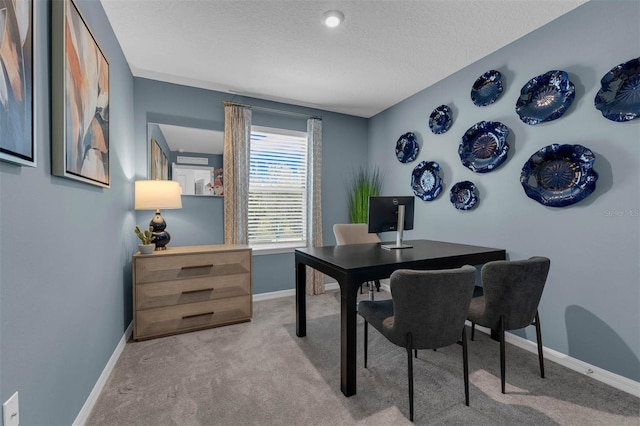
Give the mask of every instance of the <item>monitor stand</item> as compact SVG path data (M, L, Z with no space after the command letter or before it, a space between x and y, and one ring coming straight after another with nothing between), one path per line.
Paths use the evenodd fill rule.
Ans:
M404 219L404 213L405 205L398 205L398 217L397 228L396 243L395 245L391 244L382 244L381 247L388 250L412 248L414 246L403 243Z

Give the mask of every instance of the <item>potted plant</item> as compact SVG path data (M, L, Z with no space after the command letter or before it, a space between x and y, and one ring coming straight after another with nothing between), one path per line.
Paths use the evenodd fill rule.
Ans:
M377 168L370 172L365 169L361 168L352 178L351 185L348 191L348 202L349 218L352 223L367 223L368 219L368 204L369 196L378 196L382 188L382 179L379 171Z
M138 244L138 248L141 254L152 254L156 247L154 243L152 242L153 238L153 229L151 226L146 230L142 231L137 225L134 229L135 233L141 241L141 244Z

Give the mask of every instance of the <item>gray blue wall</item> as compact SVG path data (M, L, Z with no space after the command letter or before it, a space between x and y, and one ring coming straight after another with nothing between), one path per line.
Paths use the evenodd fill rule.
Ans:
M20 425L68 425L75 419L131 320L131 280L130 257L137 249L134 237L133 186L135 175L135 140L133 129L133 78L100 4L95 1L79 1L78 5L110 62L110 162L111 188L105 189L51 175L50 85L56 83L50 81L50 2L36 1L35 54L37 168L22 167L0 162L0 401L4 402L17 390L20 396Z
M324 116L323 197L324 243L333 244L332 223L347 221L344 184L361 165L379 165L386 173L384 193L410 193L408 182L412 165L400 165L392 154L399 134L411 130L422 134L420 159L439 161L444 168L445 194L432 203L417 203L417 229L408 235L504 247L514 259L541 253L553 258L552 270L541 308L545 345L638 381L639 218L617 212L638 211L640 121L619 124L604 119L591 107L599 78L614 65L639 55L640 47L638 2L591 2L572 13L369 120L236 96L235 101ZM148 212L133 212L133 181L147 177L146 121L223 129L222 101L231 97L222 93L133 78L98 0L79 0L79 6L110 62L110 113L111 189L103 189L51 175L50 88L50 3L38 0L36 24L36 107L37 169L0 163L0 403L20 391L21 424L66 425L75 419L131 320L131 255L137 250L132 228L149 220ZM535 149L552 142L585 144L597 152L596 169L600 174L597 191L579 205L564 209L548 209L525 197L517 179L521 166ZM553 68L567 69L577 87L577 99L564 118L535 128L521 124L512 111L519 89L529 78ZM489 118L505 122L516 134L508 162L499 170L480 177L461 167L456 152L459 136L474 122ZM222 198L186 197L183 209L164 212L175 245L222 243ZM254 293L293 288L292 254L255 257ZM494 67L504 72L508 88L497 104L480 110L468 101L468 89L477 76ZM473 212L456 212L445 197L451 184L464 178L475 180L481 190L481 205ZM433 137L425 126L431 109L443 103L454 106L455 124L448 134ZM256 112L254 124L305 130L300 119Z
M592 1L531 34L488 56L369 120L369 164L381 166L388 176L384 192L390 194L411 193L410 178L413 168L422 160L439 162L443 170L444 192L432 202L417 200L415 229L409 236L505 248L512 260L543 254L551 259L551 270L540 308L544 346L634 380L640 380L640 280L639 276L640 242L640 119L618 124L605 118L593 106L601 77L616 65L640 56L640 1ZM595 169L600 175L595 192L578 204L564 208L546 207L526 197L519 181L521 167L535 151L551 143L585 145L596 154ZM575 100L564 116L557 120L533 126L522 123L514 109L521 89L529 79L552 69L566 70L576 88ZM470 126L482 120L500 121L508 126L512 134L507 162L496 170L485 174L474 173L462 165L457 150L461 137ZM506 84L504 92L494 105L478 108L470 101L470 88L478 76L491 69L499 69ZM457 211L449 201L449 191L454 183L469 179L477 185L480 195L479 207L471 211ZM394 157L395 141L406 131L416 132L422 150L414 163L402 164ZM454 123L447 133L435 136L428 127L428 118L432 110L443 103L449 105L454 113ZM523 335L535 341L535 334L531 327Z
M161 123L199 127L220 130L224 130L224 107L221 101L226 100L285 111L309 115L320 115L323 119L323 165L322 188L323 218L323 238L326 244L335 244L331 225L340 222L348 222L344 184L360 166L366 166L367 156L367 120L318 110L236 96L229 94L134 77L136 141L146 141L147 121ZM167 210L162 213L168 225L167 229L171 235L171 245L186 245L223 243L223 199L219 197L183 197L183 208L179 210ZM253 257L253 290L255 294L294 288L293 253L257 255ZM306 117L267 112L255 109L252 113L252 123L256 125L302 131L306 131ZM136 148L136 178L147 178L147 159L148 147L141 143ZM151 219L151 212L136 212L138 224L144 224Z

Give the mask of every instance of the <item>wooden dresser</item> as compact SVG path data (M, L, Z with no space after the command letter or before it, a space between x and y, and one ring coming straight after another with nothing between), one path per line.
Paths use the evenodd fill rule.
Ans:
M244 245L209 245L199 246L169 247L165 250L146 255L138 253L133 255L133 295L134 315L133 336L134 340L146 339L236 323L250 321L252 316L252 306L251 249Z

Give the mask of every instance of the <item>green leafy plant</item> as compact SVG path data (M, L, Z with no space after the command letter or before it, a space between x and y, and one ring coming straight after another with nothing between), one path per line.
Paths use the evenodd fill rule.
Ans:
M136 226L134 231L137 236L141 241L143 245L148 245L152 243L153 236L152 232L153 228L150 226L147 230L143 231L137 226Z
M371 172L366 169L360 168L358 172L353 175L351 180L351 184L348 190L348 202L349 218L352 223L367 223L368 217L368 202L369 196L377 196L381 192L382 186L382 178L378 169L376 168Z

